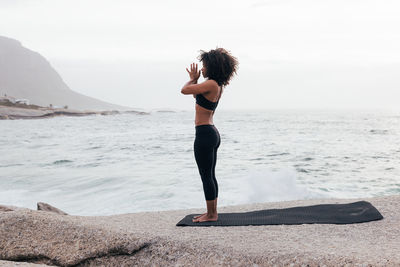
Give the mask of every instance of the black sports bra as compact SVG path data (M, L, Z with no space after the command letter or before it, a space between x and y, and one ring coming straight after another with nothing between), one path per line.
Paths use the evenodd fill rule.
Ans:
M213 102L204 97L202 94L197 94L196 97L196 103L202 107L206 109L214 111L216 108L218 104L220 96L219 97L217 102ZM222 89L221 87L220 94L221 94Z

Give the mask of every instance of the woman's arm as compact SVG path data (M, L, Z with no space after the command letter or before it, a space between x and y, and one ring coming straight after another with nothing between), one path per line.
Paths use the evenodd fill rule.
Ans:
M190 71L186 68L186 69L189 74L190 80L185 84L181 90L182 95L183 94L193 94L194 98L196 94L200 94L213 90L216 84L216 83L210 80L208 80L200 84L197 84L198 79L200 75L197 64L192 63Z
M183 87L183 88L189 85L193 84L197 84L197 80L189 80Z
M197 84L197 80L191 80L189 81L184 85L182 89L186 86L192 84ZM196 98L196 94L193 94L193 97ZM182 93L182 90L181 91Z
M197 85L197 81L193 81L191 80L185 84L181 90L181 93L184 94L201 94L217 89L218 91L218 86L216 82L212 80L207 80L202 83L198 84Z

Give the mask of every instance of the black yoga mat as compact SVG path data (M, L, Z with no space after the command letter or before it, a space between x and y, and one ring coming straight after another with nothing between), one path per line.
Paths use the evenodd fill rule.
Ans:
M192 218L198 214L191 214L186 216L175 225L178 226L235 226L258 225L300 224L310 224L314 223L325 224L348 224L365 222L383 219L383 217L377 209L370 203L366 201L360 201L356 202L343 204L323 204L308 206L302 206L280 209L273 209L259 210L247 212L229 213L219 213L217 222L192 222Z

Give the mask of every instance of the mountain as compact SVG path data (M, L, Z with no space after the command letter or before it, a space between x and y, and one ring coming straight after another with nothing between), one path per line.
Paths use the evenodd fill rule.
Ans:
M0 36L0 96L6 95L18 98L28 99L30 103L42 106L48 106L51 104L54 106L63 106L67 105L69 109L88 110L132 110L132 108L117 105L105 102L76 92L70 89L57 72L43 56L36 52L23 47L19 41L6 37Z

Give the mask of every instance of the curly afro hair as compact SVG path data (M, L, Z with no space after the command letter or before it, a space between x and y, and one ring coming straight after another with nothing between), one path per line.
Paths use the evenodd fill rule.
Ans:
M222 48L217 48L207 52L203 50L200 50L200 54L198 58L204 65L206 69L205 77L216 81L219 86L224 86L228 85L230 81L234 74L237 74L237 69L239 64L238 59L233 56L226 50Z

